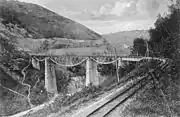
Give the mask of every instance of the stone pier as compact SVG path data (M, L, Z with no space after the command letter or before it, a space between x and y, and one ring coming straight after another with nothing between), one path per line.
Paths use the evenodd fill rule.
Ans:
M88 86L90 84L91 84L95 86L99 85L99 81L97 67L97 63L91 59L89 57L86 62L86 81L85 85Z
M52 93L57 93L57 86L56 82L55 67L51 64L50 63L49 58L45 58L45 87L47 91L47 92Z
M124 64L122 59L119 59L118 62L118 72L119 70L118 74L120 75L118 75L119 79L123 76L123 70Z

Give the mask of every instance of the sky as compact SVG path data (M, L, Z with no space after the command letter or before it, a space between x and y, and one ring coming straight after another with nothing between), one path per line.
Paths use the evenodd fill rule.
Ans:
M20 1L33 3L38 4L51 10L59 14L68 18L76 21L82 24L96 32L100 34L115 33L113 32L132 30L146 30L154 26L154 22L156 21L158 13L164 15L168 13L168 5L170 5L170 0L20 0Z

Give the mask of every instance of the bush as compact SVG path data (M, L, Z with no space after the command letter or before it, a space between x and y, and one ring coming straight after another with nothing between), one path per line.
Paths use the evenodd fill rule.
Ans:
M58 74L56 74L56 79L57 89L59 93L61 93L66 94L68 91L68 86L71 80L69 75L66 73L61 72L63 71L58 71Z
M98 64L98 69L97 69L100 74L100 75L105 76L112 75L116 74L116 65L110 64L106 65Z
M78 92L73 95L69 97L65 97L64 103L61 105L65 106L69 105L78 100L79 99L87 98L89 96L95 95L96 93L101 91L103 89L100 87L98 87L90 85L88 87L82 88L84 89L80 92Z
M82 65L78 65L73 67L68 67L67 70L73 73L78 76L85 76L86 72L85 66L84 68Z
M17 18L21 15L20 14L11 8L10 7L2 6L0 11L0 15L3 19L2 23L7 26L7 24L12 23L10 24L18 25L20 27L24 27L20 20Z

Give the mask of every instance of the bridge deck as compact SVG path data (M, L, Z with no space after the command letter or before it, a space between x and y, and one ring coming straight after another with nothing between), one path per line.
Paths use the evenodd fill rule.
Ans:
M142 58L142 56L130 56L126 54L99 54L85 53L71 54L67 54L53 53L54 54L46 53L28 53L32 56L38 56L43 57L54 56L54 57L58 56L56 57L61 56L72 56L73 58L73 56L88 57L125 57L130 58L128 57L135 58Z
M55 57L65 56L78 57L76 56L83 57L125 57L123 58L127 57L126 58L130 57L137 58L142 58L140 57L133 56L121 55L67 55L69 54L65 55L58 55L46 54L48 55L44 54L31 54L29 55L34 56L39 57L37 56L42 57L46 57L50 56Z
M114 55L116 54L107 54L95 55L89 54L85 53L87 54L75 55L66 55L54 54L40 53L41 54L30 53L31 56L40 57L51 57L49 56L56 57L64 56L77 57L115 57L120 58L124 61L134 61L149 60L157 60L164 61L167 59L153 57L149 57L137 56L131 56L120 54Z

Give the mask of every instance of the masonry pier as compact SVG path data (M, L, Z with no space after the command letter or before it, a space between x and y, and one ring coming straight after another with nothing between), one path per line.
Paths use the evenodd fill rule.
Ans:
M54 65L51 64L49 60L50 59L46 57L45 60L45 87L47 91L47 92L52 93L57 93L57 87L56 80L55 69Z
M87 87L90 83L91 84L95 86L99 85L99 81L97 67L97 63L91 59L89 57L86 62L86 80L85 84Z

